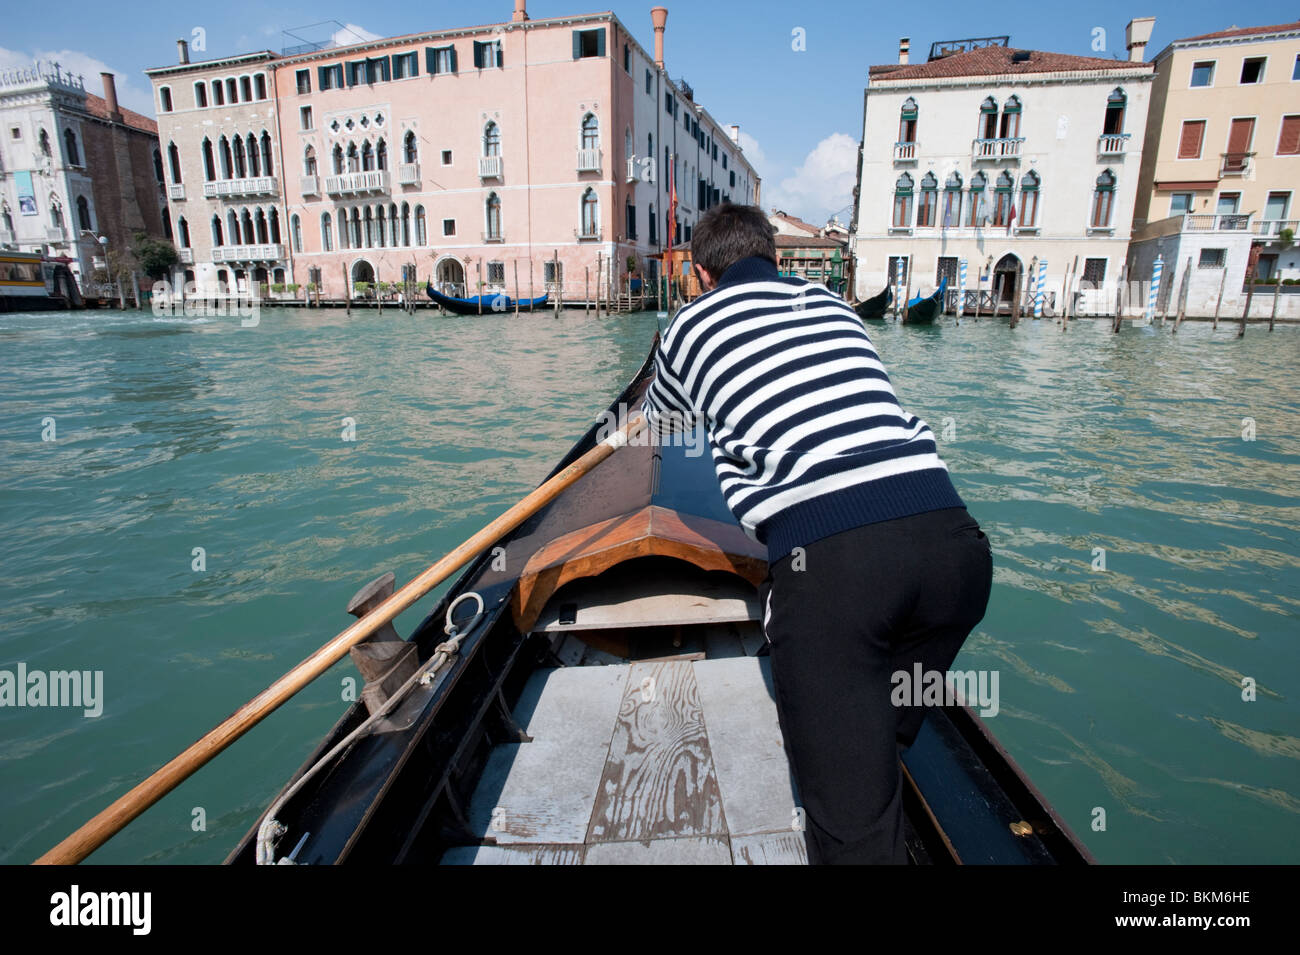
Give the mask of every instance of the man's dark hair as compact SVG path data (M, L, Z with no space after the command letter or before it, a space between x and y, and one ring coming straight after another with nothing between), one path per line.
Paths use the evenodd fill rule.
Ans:
M753 256L763 257L775 263L777 259L773 227L760 207L725 202L707 211L698 221L693 230L691 241L691 253L693 264L701 266L717 281L731 265L742 259Z

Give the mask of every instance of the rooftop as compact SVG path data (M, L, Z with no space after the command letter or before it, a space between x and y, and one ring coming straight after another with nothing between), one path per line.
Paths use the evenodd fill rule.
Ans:
M1065 72L1129 70L1150 65L1141 62L1081 56L992 45L950 55L923 63L903 65L888 64L869 67L869 76L874 79L891 81L1010 75L1020 75Z
M122 115L124 125L141 131L156 136L158 132L157 122L141 114L123 107L119 106L119 110ZM109 121L109 112L106 100L98 95L86 93L86 110L92 115L105 121Z
M1194 42L1273 33L1300 31L1300 20L1284 24L1240 28L1235 26L1224 30L1196 36L1177 39L1174 43Z

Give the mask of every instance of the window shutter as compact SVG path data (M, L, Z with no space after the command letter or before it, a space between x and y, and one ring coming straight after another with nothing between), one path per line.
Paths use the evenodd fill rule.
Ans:
M450 72L453 74L457 72L457 52L454 46L450 50Z
M574 30L572 33L572 57L575 61L581 57L582 35L580 31Z
M601 29L597 36L597 56L604 57L606 54L606 29Z
M433 75L437 73L436 60L436 55L433 48L426 48L426 73Z
M326 78L327 74L327 67L318 67L318 87L321 89L329 89L328 82Z
M483 53L481 41L474 41L473 53L474 53L473 61L475 69L481 69L483 65Z
M1300 115L1287 116L1283 118L1280 138L1277 151L1279 155L1295 155L1300 154Z
M1184 121L1182 129L1178 154L1178 158L1199 158L1201 154L1201 148L1205 125L1205 121Z

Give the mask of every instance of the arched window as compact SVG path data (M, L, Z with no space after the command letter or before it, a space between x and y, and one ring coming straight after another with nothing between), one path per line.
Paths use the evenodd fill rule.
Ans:
M993 222L994 226L1009 228L1012 224L1012 217L1014 180L1010 173L1004 170L997 178L994 189L994 201Z
M247 146L248 172L249 176L256 177L260 175L260 160L257 141L256 137L250 132L246 139Z
M81 163L76 134L72 129L69 128L64 131L64 139L67 165L80 167Z
M347 172L351 173L356 172L361 170L361 159L356 144L353 142L349 144L347 152Z
M380 171L384 171L388 169L387 151L387 147L385 139L379 138L376 148L375 168Z
M52 158L52 153L48 131L42 128L38 136L40 153L47 158Z
M943 217L942 224L944 228L960 226L961 218L963 180L959 172L953 171L945 181L943 207Z
M983 172L978 172L972 178L969 188L968 216L967 227L980 227L988 216L986 192L987 178Z
M1036 228L1040 185L1040 178L1038 174L1031 170L1024 175L1021 182L1021 199L1019 213L1020 224L1022 228Z
M240 77L240 88L242 101L246 102L250 102L254 99L252 90L251 79L247 76Z
M377 207L376 214L376 245L380 247L386 247L387 219L385 207L382 204Z
M160 153L158 149L154 149L152 155L156 182L160 185L164 184L164 172Z
M914 182L909 174L905 173L896 181L893 211L891 225L895 228L910 228L911 224Z
M230 144L225 135L220 138L218 145L221 177L223 179L228 179L232 178L233 165Z
M184 216L180 216L177 222L177 234L179 242L181 248L186 249L191 247L190 235L187 221Z
M211 221L211 228L212 242L214 247L219 247L224 245L222 224L219 215L213 214Z
M88 231L93 231L93 226L91 221L89 205L88 201L85 196L78 196L76 203L78 215L79 228Z
M583 118L581 125L581 148L585 150L598 149L600 144L599 137L599 121L593 113L587 113Z
M61 206L56 195L52 193L49 198L50 216L50 223L53 228L58 230L62 230L64 226L63 214Z
M424 207L418 204L415 209L415 244L418 246L423 246L427 244L426 220Z
M1000 131L1000 138L1005 139L1019 138L1020 130L1021 102L1018 97L1013 95L1008 100L1003 109Z
M390 245L397 248L401 243L399 216L397 205L394 203L389 206L389 215L388 219L389 225Z
M401 232L402 238L401 245L409 247L411 244L410 213L410 208L409 203L403 202L401 209Z
M495 122L490 122L484 127L483 142L483 157L490 157L499 156L501 148L500 139L500 130L498 126Z
M371 248L375 247L374 228L374 220L372 208L366 205L364 216L364 247Z
M253 219L250 210L246 208L242 211L241 224L241 228L242 240L244 244L253 244L259 241Z
M916 144L918 112L917 102L910 96L904 103L901 109L898 144Z
M224 105L224 97L222 81L218 79L212 81L212 101L214 106L219 106Z
M408 131L405 135L403 145L403 162L410 164L418 162L418 148L417 139L413 131Z
M938 184L937 179L932 172L928 172L921 180L919 201L917 207L917 220L916 224L918 228L933 228L936 224L936 216L938 204Z
M182 182L182 175L178 149L174 142L169 144L168 149L168 156L172 182L178 184Z
M344 169L344 155L341 145L335 144L333 151L333 173L337 175L343 173Z
M332 219L330 213L326 212L321 214L320 223L320 230L322 251L329 252L333 250Z
M589 187L583 194L581 202L581 213L582 235L588 237L594 237L599 235L600 218L598 197L593 189Z
M990 96L985 98L980 107L980 120L979 137L986 139L993 139L997 137L998 117L998 104L994 97Z
M625 153L624 160L629 160L633 157L634 151L633 137L630 128L626 128L625 131Z
M274 169L272 157L272 146L271 139L267 131L263 130L260 140L263 174L267 176L274 176Z
M362 248L362 225L360 211L354 207L351 211L351 226L350 243L352 248Z
M1110 227L1113 208L1113 202L1116 179L1111 170L1105 169L1097 179L1094 193L1091 222L1093 228L1101 229Z
M226 81L226 92L228 102L233 105L239 102L237 83L236 78L228 78Z
M495 192L488 196L485 205L485 239L501 239L501 201Z
M374 154L369 140L363 141L361 149L361 171L371 171L375 168L374 163Z
M351 227L347 210L340 210L340 214L338 219L339 239L339 248L345 250L351 248Z
M254 78L254 86L257 101L267 99L265 74L258 73Z
M308 145L304 152L304 174L308 176L313 176L317 175L317 161L314 146Z
M247 177L247 161L245 153L244 144L242 139L237 133L232 140L232 147L234 178L242 179Z
M205 182L213 182L217 177L212 143L209 138L205 138L202 145L202 152L204 167Z
M159 91L161 108L161 112L171 112L173 108L171 91L169 87L161 87Z
M227 215L227 229L230 244L237 245L241 243L241 234L238 214L232 208Z
M270 210L268 219L269 227L270 241L275 244L279 244L282 239L278 213L278 209L273 206Z
M1103 135L1118 135L1123 134L1126 105L1126 95L1122 89L1117 88L1108 96L1103 129Z
M207 89L205 81L194 82L194 99L196 108L206 108L207 104Z

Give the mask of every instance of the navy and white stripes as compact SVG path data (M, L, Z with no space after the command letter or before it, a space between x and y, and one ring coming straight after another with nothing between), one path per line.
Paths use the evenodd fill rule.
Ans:
M749 257L728 269L716 288L681 310L664 336L656 358L656 374L642 408L651 422L661 429L667 419L704 420L724 500L747 534L768 546L770 562L783 558L792 548L860 525L963 504L953 487L928 425L901 409L886 372L854 310L823 286L780 276L771 260Z

